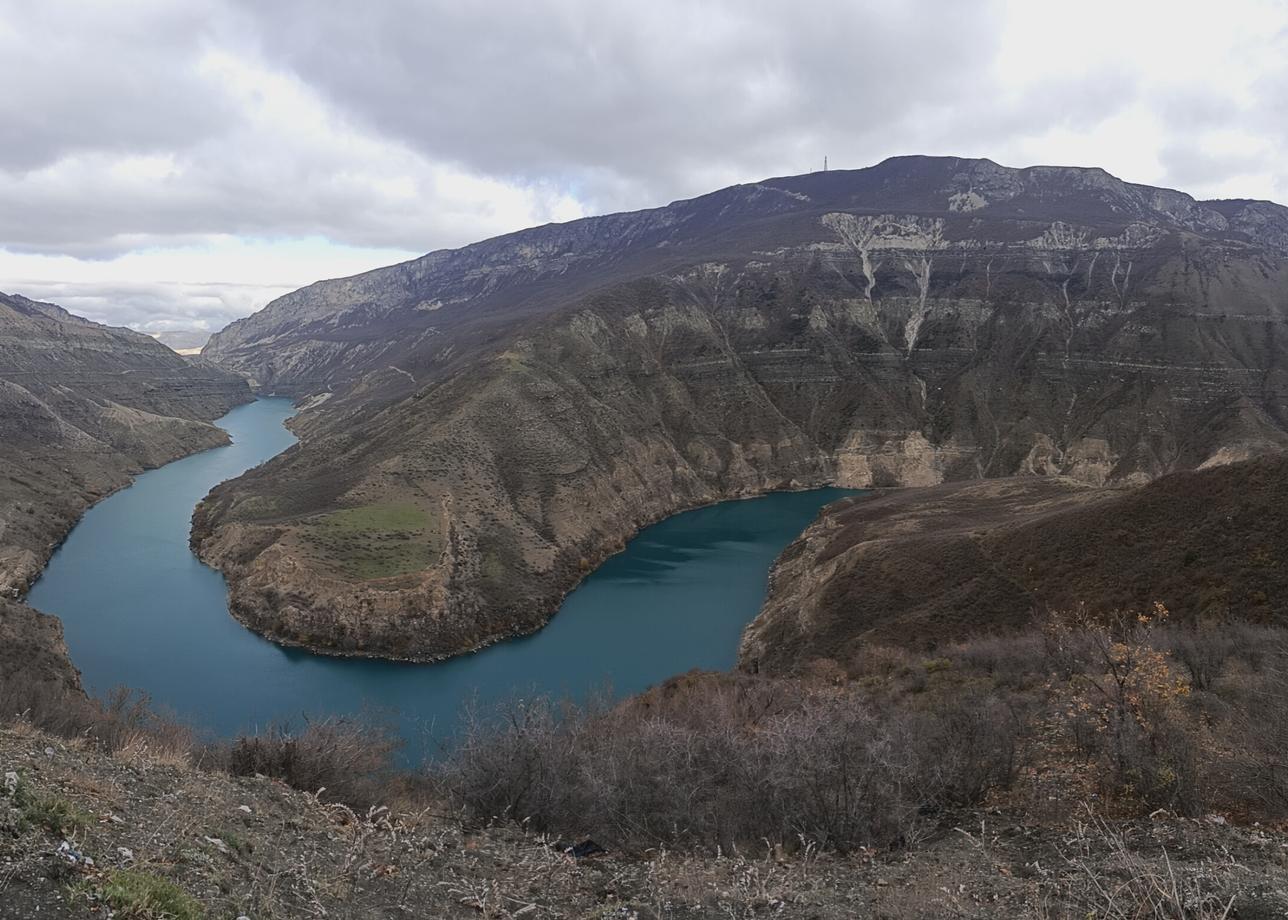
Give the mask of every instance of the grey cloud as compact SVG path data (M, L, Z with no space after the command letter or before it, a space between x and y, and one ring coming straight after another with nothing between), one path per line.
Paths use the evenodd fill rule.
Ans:
M834 167L867 165L889 155L916 152L1007 158L1026 140L1058 128L1077 134L1142 105L1165 123L1160 166L1168 183L1194 191L1246 174L1286 181L1274 151L1288 141L1288 30L1265 40L1273 52L1250 99L1237 103L1187 77L1187 61L1152 83L1126 58L1087 70L1048 68L1046 76L998 72L994 64L1008 17L1003 0L967 4L952 0L822 0L790 5L769 0L628 3L552 0L546 3L385 0L358 5L292 0L152 0L111 4L0 0L0 249L103 260L141 249L203 243L220 234L275 240L320 237L342 244L422 252L516 229L515 220L553 220L570 197L591 212L655 205L736 182L816 169L827 154ZM256 306L230 286L213 300L193 289L142 285L134 289L67 289L85 313L134 324L212 322ZM1198 135L1243 130L1262 138L1268 148L1213 155ZM260 79L280 82L288 102L266 112ZM1057 23L1043 40L1055 57L1066 53ZM255 70L247 85L236 85L236 67ZM158 156L158 164L130 164L129 155Z
M997 33L991 5L946 2L787 4L776 3L516 4L499 10L492 5L396 0L330 15L304 0L265 4L245 0L243 9L262 24L258 31L268 55L283 61L355 119L426 153L496 174L525 179L562 177L598 209L705 191L711 174L757 177L777 171L805 171L830 151L835 160L863 163L895 138L918 134L918 123L970 104L976 92L968 76L988 59Z
M182 149L197 139L218 132L237 116L228 99L214 92L197 71L200 53L218 17L215 0L199 0L170 6L69 3L62 0L0 2L0 48L4 86L0 93L0 167L18 171L35 169L77 151L166 152Z
M233 320L260 308L272 299L289 291L290 287L228 283L193 284L157 282L119 283L94 283L25 281L18 292L33 299L56 303L76 314L98 322L126 326L148 332L201 329L214 333Z
M1246 150L1217 154L1204 151L1188 143L1168 144L1160 153L1160 161L1166 172L1170 183L1183 189L1205 181L1213 176L1237 176L1255 172L1262 164L1261 154L1257 151Z

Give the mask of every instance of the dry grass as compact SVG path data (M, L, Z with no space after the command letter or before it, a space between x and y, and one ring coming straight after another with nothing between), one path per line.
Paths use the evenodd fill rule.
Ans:
M1049 898L1039 916L1051 920L1093 917L1109 920L1225 920L1232 915L1239 892L1239 875L1246 871L1230 858L1195 867L1178 867L1163 846L1151 854L1129 844L1124 834L1094 814L1087 822L1080 823L1066 859L1067 876L1049 886Z

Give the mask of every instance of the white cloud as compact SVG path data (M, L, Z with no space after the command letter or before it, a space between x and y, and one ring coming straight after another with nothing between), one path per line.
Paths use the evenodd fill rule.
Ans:
M420 253L394 249L374 249L339 246L319 238L288 241L272 241L221 236L195 247L137 250L109 260L91 261L68 256L0 252L0 278L7 279L0 290L17 291L35 299L55 302L89 319L151 331L199 329L214 332L234 319L256 311L273 298L322 278L346 276L414 257ZM236 280L229 279L229 266L236 266Z
M1091 0L1073 6L1027 2L825 0L792 6L766 0L624 4L578 0L480 5L436 0L382 0L359 6L287 0L126 0L111 4L0 0L0 288L53 299L92 317L155 329L181 323L217 326L289 287L543 222L662 203L740 181L807 171L828 154L834 167L858 167L904 152L984 156L1017 166L1035 162L1098 165L1132 181L1172 185L1202 196L1288 198L1288 170L1278 153L1288 142L1288 6L1276 0L1227 0L1223 3Z

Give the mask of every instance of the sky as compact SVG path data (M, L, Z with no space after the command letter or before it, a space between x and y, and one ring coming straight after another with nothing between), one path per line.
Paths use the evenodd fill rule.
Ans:
M218 328L292 289L541 223L663 204L736 183L831 168L859 168L901 153L988 157L1006 165L1096 165L1130 181L1176 187L1200 197L1288 198L1288 2L1153 0L797 0L791 3L763 0L367 0L362 4L307 0L0 0L0 291L54 301L89 318L151 332Z

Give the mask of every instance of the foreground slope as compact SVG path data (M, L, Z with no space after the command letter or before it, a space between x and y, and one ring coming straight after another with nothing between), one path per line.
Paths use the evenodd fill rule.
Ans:
M301 396L300 448L215 490L196 516L193 546L230 577L233 614L270 637L333 652L415 658L449 655L540 626L579 578L644 524L697 504L779 488L931 484L1025 473L1063 475L1092 485L1145 482L1163 473L1277 451L1288 443L1283 325L1288 306L1288 209L1262 202L1199 202L1179 192L1124 183L1098 169L1001 167L989 161L909 157L861 170L767 180L657 209L539 228L294 292L213 338L205 354L266 388Z
M77 317L54 305L0 293L0 462L5 474L0 480L0 595L20 596L40 571L51 551L89 504L127 483L132 475L198 450L226 443L226 434L209 422L252 397L244 381L209 364L191 362L147 336L126 329L106 327Z
M1085 815L1043 818L1007 807L955 814L958 830L935 832L913 849L864 849L847 856L806 850L788 857L780 847L710 854L660 849L636 856L612 852L591 859L573 860L548 839L506 823L473 827L433 809L355 812L262 777L238 778L193 769L178 757L158 757L141 745L107 756L21 726L0 728L0 771L17 779L12 793L0 785L0 919L106 917L236 917L647 918L651 920L698 920L713 917L806 917L829 920L866 916L918 920L948 916L1006 918L1154 915L1152 908L1211 910L1214 917L1229 903L1240 917L1278 917L1288 902L1288 872L1277 855L1288 842L1279 828L1181 820L1161 809L1149 818L1089 826Z
M1027 478L955 484L848 499L831 506L776 562L767 603L744 637L739 659L743 668L773 672L795 672L816 659L831 659L848 669L870 643L928 648L935 643L1018 629L1047 611L1103 614L1118 610L1148 611L1156 601L1165 605L1178 622L1288 624L1283 598L1288 595L1288 572L1281 563L1288 531L1288 456L1279 454L1210 469L1173 473L1135 490L1094 490L1070 481Z

